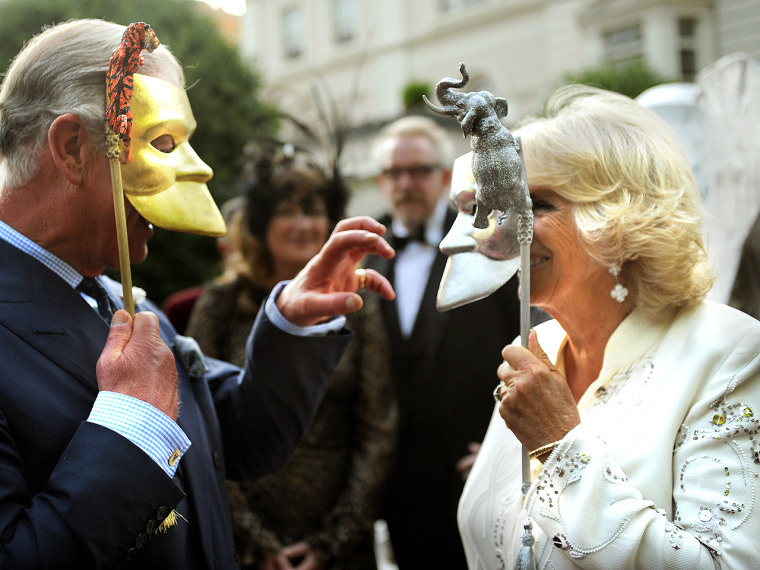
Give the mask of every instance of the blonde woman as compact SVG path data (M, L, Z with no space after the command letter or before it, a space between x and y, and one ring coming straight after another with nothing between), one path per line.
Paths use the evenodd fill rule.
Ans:
M502 382L491 424L462 496L458 518L470 568L504 568L515 564L526 524L530 521L535 542L532 548L540 568L755 568L760 516L756 509L760 454L760 323L748 316L704 299L713 282L702 239L699 195L687 161L668 127L655 114L622 95L571 85L560 90L549 103L547 116L520 128L535 219L535 231L531 251L531 302L554 317L531 332L528 349L515 345L505 348L498 374ZM521 494L520 443L532 451L534 477L526 496Z

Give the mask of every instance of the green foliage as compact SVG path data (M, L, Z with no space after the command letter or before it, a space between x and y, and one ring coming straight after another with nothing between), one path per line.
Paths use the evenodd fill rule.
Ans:
M607 65L599 68L586 70L575 74L569 74L565 76L566 83L578 83L597 87L621 93L630 97L634 98L650 87L663 83L674 81L658 74L641 61L634 61L620 65Z
M422 96L425 95L430 99L432 91L431 85L429 83L421 81L414 81L409 83L404 87L402 96L405 110L408 110L423 104Z
M236 183L245 143L259 136L271 136L275 126L272 112L257 97L261 81L242 61L234 47L225 40L209 18L200 14L197 3L189 0L12 0L0 1L0 70L4 71L25 42L47 25L77 18L101 18L125 25L138 21L148 22L155 30L161 42L168 46L184 65L189 97L198 125L192 144L200 156L213 168L215 175L209 186L218 204L237 193ZM146 262L132 267L134 284L146 289L150 297L159 302L173 291L209 280L219 271L219 260L213 238L158 231L149 244L151 252Z

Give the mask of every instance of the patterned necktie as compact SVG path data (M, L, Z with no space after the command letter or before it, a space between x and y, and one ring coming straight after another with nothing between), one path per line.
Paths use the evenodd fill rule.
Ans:
M113 315L117 308L114 302L108 295L104 287L97 279L90 277L84 277L77 287L78 290L96 300L99 314L105 320L107 324L110 324Z

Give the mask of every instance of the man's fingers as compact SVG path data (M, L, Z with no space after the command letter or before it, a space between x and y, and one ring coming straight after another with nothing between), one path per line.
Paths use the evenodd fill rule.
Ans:
M160 337L160 324L157 316L153 313L149 311L145 311L136 314L134 321L134 335L138 338Z
M147 312L140 312L132 319L127 312L120 310L115 313L105 347L97 363L96 374L100 390L112 391L130 396L144 401L153 406L176 421L178 411L177 372L173 353L160 337L159 320L155 313Z
M292 323L301 326L309 326L328 318L353 312L362 308L363 302L355 292L360 287L378 294L389 301L396 297L389 280L374 271L368 270L357 273L356 266L367 254L376 254L388 259L395 255L393 248L381 237L386 227L370 217L357 217L342 220L321 250L281 292L276 301L278 307L283 317Z
M358 294L350 292L336 292L330 294L320 295L314 305L325 314L333 317L350 313L357 311L363 307L363 299Z
M331 265L336 263L352 250L357 250L355 257L357 260L365 255L372 254L376 254L388 259L395 255L393 248L379 234L359 229L352 229L334 233L330 238L322 251L322 255L325 261Z
M305 542L299 542L283 547L280 552L287 557L303 556L309 552L309 545Z
M395 297L395 292L390 282L383 276L376 271L371 269L365 269L365 276L364 289L374 292L387 300L393 300Z
M113 386L113 382L103 379L104 372L118 365L133 334L133 322L132 318L126 310L119 310L114 313L112 318L108 336L104 347L98 359L96 366L96 372L98 384L100 388L110 390Z
M378 234L382 236L386 231L386 227L376 220L368 216L358 216L354 217L348 218L342 220L337 223L333 232L334 233L353 229L364 230Z
M327 294L316 294L310 295L308 302L308 313L316 315L321 315L323 319L331 318L360 310L363 306L363 300L361 296L353 292L335 292Z
M113 355L117 357L122 353L133 333L133 326L132 319L128 312L124 310L119 310L113 315L109 332L103 352L105 354Z

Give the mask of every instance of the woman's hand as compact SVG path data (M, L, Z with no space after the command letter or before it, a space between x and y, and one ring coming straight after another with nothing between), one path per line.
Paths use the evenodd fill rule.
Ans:
M285 547L278 551L270 551L266 553L266 558L260 566L261 570L323 570L323 567L310 547L307 542L300 542Z
M357 264L368 254L376 254L386 258L394 257L394 251L381 236L385 234L385 226L369 217L356 217L339 221L330 237L320 251L282 291L276 301L282 316L295 325L304 326L313 325L330 318L359 310L364 302L356 292L361 287L374 292L389 300L394 298L395 294L389 281L377 272L367 269L364 273L364 283L356 271Z
M468 454L459 459L456 464L456 469L464 482L467 479L476 459L481 447L481 444L477 442L470 442L468 445Z
M538 343L535 331L531 330L528 339L528 348L510 345L501 352L505 362L499 366L498 375L504 385L501 391L501 400L499 411L507 426L528 450L533 450L563 438L568 432L580 423L580 418L575 400L565 378L550 361Z

